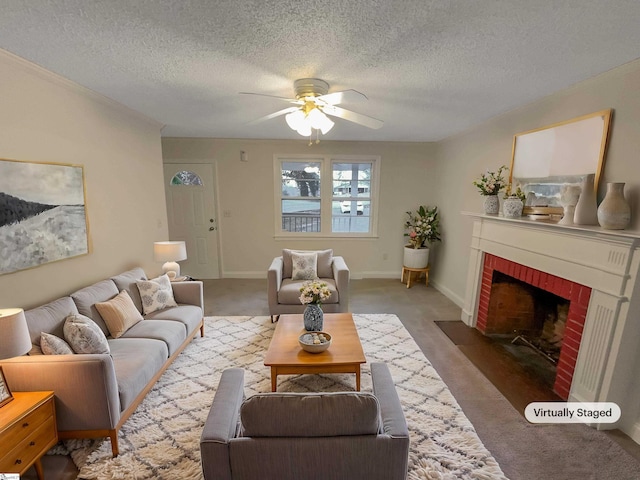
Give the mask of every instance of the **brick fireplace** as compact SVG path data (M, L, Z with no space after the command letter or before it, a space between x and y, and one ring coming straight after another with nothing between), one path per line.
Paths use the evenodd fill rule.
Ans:
M504 273L510 277L560 297L569 301L569 309L559 358L556 369L556 376L553 389L563 399L568 400L577 358L591 293L591 288L517 263L507 259L498 257L487 253L484 257L484 262L482 272L481 288L479 296L476 328L485 334L494 331L490 327L489 309L494 275L496 271Z
M485 332L494 328L488 321L491 287L495 271L570 301L557 369L554 388L561 397L574 402L616 402L623 413L617 424L602 424L596 428L619 428L640 444L640 361L640 232L603 230L599 227L581 226L564 226L526 218L514 219L470 213L463 213L473 219L466 293L461 318L466 324Z

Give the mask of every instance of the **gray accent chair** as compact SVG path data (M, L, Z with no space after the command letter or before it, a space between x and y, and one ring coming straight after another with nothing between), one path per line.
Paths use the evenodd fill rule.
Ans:
M310 393L270 393L258 394L244 400L244 369L227 369L223 373L201 436L200 447L204 480L300 479L311 480L405 480L408 471L409 435L406 420L391 376L386 363L371 363L373 394L357 392Z
M274 258L268 270L267 278L269 311L273 322L282 314L302 314L306 306L302 304L299 299L300 293L299 289L305 280L292 280L292 254L296 252L310 252L297 250L283 249L282 256ZM322 310L326 313L349 312L349 293L350 271L343 257L339 256L333 256L333 250L329 250L315 251L318 255L317 271L319 279L325 282L332 293L330 298L322 302Z

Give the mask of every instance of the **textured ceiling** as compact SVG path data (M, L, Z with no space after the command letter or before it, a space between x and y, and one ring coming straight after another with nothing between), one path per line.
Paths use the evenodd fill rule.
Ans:
M293 97L293 80L303 77L319 77L331 84L330 91L355 89L367 95L368 101L341 106L385 121L384 127L375 131L338 119L327 140L435 141L453 135L485 120L640 57L640 0L623 0L159 0L2 0L0 11L0 47L130 107L164 124L163 136L195 136L225 138L300 138L281 117L251 126L249 121L288 106L277 99L240 95L241 91Z

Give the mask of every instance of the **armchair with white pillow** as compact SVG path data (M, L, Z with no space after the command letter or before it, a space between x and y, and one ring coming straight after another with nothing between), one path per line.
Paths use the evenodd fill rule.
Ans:
M281 314L293 314L302 313L306 307L300 301L300 288L305 281L312 280L317 278L326 283L332 295L322 303L322 310L326 313L349 312L349 292L350 272L343 257L339 256L333 256L333 250L309 251L283 249L282 256L274 258L269 268L267 277L269 310L272 321L277 320Z

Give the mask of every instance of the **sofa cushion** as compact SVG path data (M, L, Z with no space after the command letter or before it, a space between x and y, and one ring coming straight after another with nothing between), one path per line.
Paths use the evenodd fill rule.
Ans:
M75 353L84 354L106 354L110 353L109 345L105 336L101 329L89 318L81 314L67 316L63 329L65 338Z
M292 252L292 280L312 280L317 278L317 252L312 252L306 253Z
M143 312L139 289L135 283L142 280L147 280L147 276L142 268L138 267L111 278L119 291L126 290L139 312Z
M311 251L299 250L283 249L282 253L283 259L283 278L292 278L292 252L300 252L304 253L315 252L317 253L317 274L319 278L333 278L332 264L333 260L333 250L329 249L320 251Z
M64 340L54 335L42 332L41 337L40 346L44 355L52 355L73 354L75 353L69 344Z
M105 335L109 334L108 327L94 305L99 302L104 302L118 295L119 291L115 284L112 280L104 280L76 291L71 296L77 307L79 313L93 320L101 329Z
M121 338L149 338L164 341L168 348L169 355L174 354L186 338L186 330L184 326L181 322L165 320L143 320L126 331Z
M173 307L158 311L145 316L145 319L162 320L170 320L182 323L185 328L185 335L190 334L199 327L203 317L203 313L200 307L192 305L178 305L177 307Z
M288 305L302 304L299 298L301 294L300 289L305 281L301 280L295 281L297 280L287 279L283 279L280 289L277 293L278 299L278 303ZM339 295L336 286L335 281L331 279L322 279L326 284L331 293L330 297L322 302L324 304L335 304L339 303Z
M143 312L146 315L165 308L178 306L174 298L171 283L167 274L161 276L150 280L138 281L137 284L140 294L142 302Z
M168 359L168 350L166 344L162 341L152 339L130 338L119 337L121 338L108 340L115 370L120 402L120 410L124 411L143 390Z
M99 302L95 305L98 311L105 322L112 337L117 338L137 323L143 320L142 314L138 311L126 290L123 290L112 299L105 302Z
M72 299L73 298L66 296L36 308L24 311L32 343L39 347L41 342L41 332L49 333L61 339L64 335L63 329L66 318L70 315L79 313L75 303Z
M308 394L292 393L268 393L254 395L243 402L240 412L242 424L242 435L249 437L319 437L357 435L378 435L380 428L380 418L379 405L375 396L368 393L339 392L335 393Z

